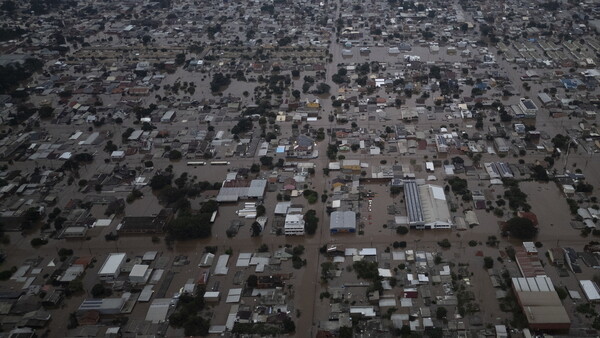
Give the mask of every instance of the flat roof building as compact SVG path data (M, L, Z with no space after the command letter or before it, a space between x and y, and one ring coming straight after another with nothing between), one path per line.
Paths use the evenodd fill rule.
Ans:
M98 277L102 280L111 280L117 278L120 272L121 267L125 261L126 257L126 253L110 253L104 263L101 267L98 273Z
M353 211L336 211L331 213L330 218L330 231L332 234L335 233L347 232L352 233L356 232L356 213Z
M172 298L157 298L159 299L154 299L150 306L146 315L145 320L154 323L162 323L166 321L168 313L172 306Z
M532 100L530 99L521 98L519 104L520 108L527 114L535 114L538 110L538 108Z
M64 230L62 236L64 238L81 238L85 237L87 232L88 228L84 226L77 226L73 227L69 227Z
M593 281L589 280L580 280L580 285L588 301L592 302L596 302L600 301L600 289L597 284Z
M285 219L284 226L284 235L305 235L305 222L302 214L288 214Z
M93 299L88 299L84 300L76 312L81 313L89 311L96 311L101 314L110 315L115 314L119 314L123 308L126 302L127 298L122 297L120 298L115 298Z
M148 265L137 264L133 266L131 271L129 275L129 279L131 283L140 284L145 284L148 280L152 272L152 268L151 270Z
M250 180L235 179L233 180L225 180L216 198L217 202L236 202L240 199L262 199L266 190L267 180L261 179Z
M175 111L171 110L166 112L165 113L161 118L161 122L163 123L167 123L172 122L175 117L176 114Z
M125 151L119 150L115 151L114 150L111 154L111 159L116 160L121 160L125 158Z
M569 316L564 307L554 287L551 279L546 276L538 276L540 277L520 278L512 278L512 286L518 302L522 309L527 319L530 329L541 330L565 330L570 328L571 322Z

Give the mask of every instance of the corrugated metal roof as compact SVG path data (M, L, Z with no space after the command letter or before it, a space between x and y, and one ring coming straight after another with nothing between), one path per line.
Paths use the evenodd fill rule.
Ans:
M600 300L600 291L598 287L593 281L589 280L581 280L580 283L581 287L583 290L586 297L589 301L596 301Z
M150 300L153 293L153 285L146 285L143 290L142 290L138 299L139 302L147 302Z
M405 181L404 184L404 192L407 210L409 220L409 224L415 224L424 222L424 218L421 203L418 192L418 188L415 181Z
M356 213L353 211L336 211L331 213L330 224L330 230L343 229L356 229Z

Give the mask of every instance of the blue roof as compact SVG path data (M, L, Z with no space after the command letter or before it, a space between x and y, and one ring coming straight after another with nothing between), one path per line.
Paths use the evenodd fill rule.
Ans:
M487 88L487 84L482 82L480 83L476 83L474 87L475 87L482 90L486 90Z
M577 88L580 83L581 82L575 79L560 79L561 83L568 89L573 89Z

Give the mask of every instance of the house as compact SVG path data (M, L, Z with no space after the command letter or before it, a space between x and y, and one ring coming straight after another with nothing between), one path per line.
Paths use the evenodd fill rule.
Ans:
M547 107L551 105L553 101L552 97L546 93L542 92L538 93L538 98L540 101L542 105L542 106Z
M560 266L564 265L564 250L560 248L551 248L548 252L550 262L555 265Z
M86 235L88 228L85 226L72 226L74 227L69 227L64 230L62 236L62 237L67 239L70 238L84 238Z
M314 158L313 154L315 142L311 137L304 135L299 135L290 147L288 148L287 157L292 158Z
M139 264L135 264L132 268L130 273L129 276L129 280L131 283L138 284L145 284L148 280L152 272L152 268L151 270L148 265Z
M360 173L361 169L361 167L360 160L342 160L341 166L341 170L346 173Z
M111 154L111 159L117 161L123 160L125 157L125 151L113 151Z
M166 112L165 112L163 116L161 118L161 122L164 123L169 123L173 121L176 115L175 111L171 110L170 110Z
M495 138L494 139L494 146L497 152L500 153L507 153L510 149L510 145L507 141L506 139L499 137Z
M442 153L447 153L449 148L448 143L444 135L436 135L435 138L435 140L437 152Z

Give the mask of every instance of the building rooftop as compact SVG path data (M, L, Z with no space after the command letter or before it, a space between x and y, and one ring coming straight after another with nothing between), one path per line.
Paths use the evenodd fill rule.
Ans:
M330 216L330 231L356 231L356 213L353 211L333 211Z
M124 261L126 257L126 253L110 253L106 260L100 269L97 275L112 275L116 273Z

